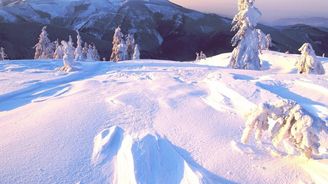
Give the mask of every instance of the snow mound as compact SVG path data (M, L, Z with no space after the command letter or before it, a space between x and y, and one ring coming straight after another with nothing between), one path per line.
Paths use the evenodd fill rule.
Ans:
M171 144L168 140L157 135L147 134L141 136L131 135L126 132L121 128L117 126L113 126L100 132L94 139L94 147L92 157L92 162L94 166L100 168L107 179L109 183L123 184L130 183L134 183L151 184L155 183L186 184L193 184L204 183L203 175L198 171L187 163L185 159L176 151L175 146Z

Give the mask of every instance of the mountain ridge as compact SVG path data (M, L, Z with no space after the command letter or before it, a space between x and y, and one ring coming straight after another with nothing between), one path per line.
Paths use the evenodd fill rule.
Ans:
M124 33L134 33L136 38L137 43L141 46L141 54L143 58L165 59L176 60L194 60L196 52L203 50L209 56L224 52L228 52L232 49L230 41L233 34L230 30L231 28L231 19L214 14L209 14L185 8L169 1L147 1L139 0L123 1L119 0L114 2L125 2L117 4L110 4L114 1L100 0L96 1L84 0L65 1L65 3L55 3L51 0L42 3L38 3L41 0L27 1L23 3L17 3L23 1L11 1L19 4L0 7L0 22L6 27L14 23L18 27L23 25L37 29L44 25L50 25L50 27L60 27L63 33L57 38L62 39L66 39L70 33L75 38L74 30L79 30L87 35L90 35L90 41L95 43L102 42L106 42L106 46L98 45L101 57L109 57L111 48L111 43L114 30L117 26L121 26ZM317 41L323 40L327 37L328 31L324 30L317 31L307 28L291 27L277 28L264 25L258 25L266 34L270 33L273 38L273 50L296 53L298 48L306 41L312 43L319 55L328 51L328 46ZM0 37L4 38L0 42L6 49L16 47L22 47L5 38L10 37L16 39L9 34L20 34L19 31L29 36L22 40L29 48L33 48L32 41L36 42L39 33L33 30L33 34L24 29L20 29L9 32L0 31ZM21 53L9 49L8 53L11 58L30 58L34 55L32 49L27 52ZM294 33L300 31L304 35L310 35L300 39L293 37ZM52 40L58 39L49 34Z

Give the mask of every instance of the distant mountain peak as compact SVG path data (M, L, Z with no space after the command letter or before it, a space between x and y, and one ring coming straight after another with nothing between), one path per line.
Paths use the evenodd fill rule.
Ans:
M322 17L310 17L306 18L286 18L277 20L272 23L272 25L277 26L285 26L301 24L310 25L308 26L323 27L328 28L328 18Z

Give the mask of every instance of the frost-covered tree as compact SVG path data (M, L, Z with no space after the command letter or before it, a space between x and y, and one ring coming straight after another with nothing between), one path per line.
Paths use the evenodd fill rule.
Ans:
M77 32L77 46L74 53L75 57L75 60L78 61L82 61L83 59L82 53L83 51L82 52L83 47L82 49L82 44L83 42L81 37L79 31L75 31Z
M53 57L55 59L63 59L64 52L63 50L63 46L60 44L59 43L58 39L56 42L55 40L55 49L56 47Z
M295 151L298 151L304 154L310 158L313 154L317 154L320 144L318 135L323 131L327 132L328 128L324 121L312 115L304 109L298 104L294 102L290 101L279 101L278 103L274 104L265 103L261 105L254 111L250 115L246 123L246 127L243 132L241 142L247 144L253 131L255 134L255 139L260 142L263 136L263 133L267 131L270 133L273 146L278 149L281 142L289 145L295 149ZM269 119L273 120L273 126L269 127Z
M266 50L270 50L269 49L272 45L272 38L270 34L267 34L265 38L266 40L266 48L265 46Z
M94 43L92 48L93 52L93 59L96 61L100 61L100 57L97 49Z
M302 73L309 74L317 74L322 75L320 74L325 74L325 71L320 61L318 60L314 50L313 49L310 43L306 43L298 50L301 52L301 56L299 60L297 61L296 65L299 73L304 74Z
M267 41L266 36L260 29L256 29L258 36L259 46L258 44L258 49L260 52L261 54L262 52L262 50L266 50L267 48Z
M92 45L89 45L88 48L87 57L87 61L94 61L93 53L93 49Z
M123 35L119 26L115 30L114 37L113 35L113 40L112 45L113 43L112 53L110 59L111 60L115 62L121 61L125 59L126 58L122 58L122 55L126 55L123 52L124 48L126 50L125 44L123 39Z
M132 59L135 60L139 60L140 58L140 52L138 44L136 44L134 48L133 57Z
M121 40L123 41L119 44L118 49L118 56L117 60L118 58L117 62L118 61L126 60L127 56L127 48L124 40Z
M61 42L62 46L64 55L63 57L63 61L64 65L62 68L62 70L68 72L72 70L73 70L74 60L74 55L75 49L70 42L63 41Z
M199 55L200 60L206 60L207 57L203 51L201 51Z
M200 60L200 56L198 52L196 52L196 59L195 60L196 62Z
M7 55L5 52L4 48L2 46L0 49L0 61L7 59L8 56Z
M134 58L133 57L135 46L135 40L133 34L129 34L126 36L126 40L127 54L127 58L125 58L130 60Z
M39 39L38 43L34 46L35 50L34 60L35 59L51 59L53 56L54 50L54 46L51 42L48 37L48 34L46 30L47 27L45 25L42 29L40 36L39 34Z
M88 43L86 42L85 41L84 46L82 50L82 60L86 60L87 59L88 47Z
M235 16L232 23L233 24L232 31L237 31L237 32L232 39L232 46L236 46L232 52L232 56L230 62L230 67L235 68L241 69L260 70L261 64L259 57L259 38L258 31L255 29L259 20L261 13L254 5L254 0L238 0L238 12Z
M60 70L65 72L69 72L73 70L74 58L74 54L75 48L68 42L64 41L60 42L62 43L64 52L63 61L64 66L60 68Z
M67 42L70 46L70 47L74 49L75 52L75 49L72 37L73 36L69 35L69 41ZM74 52L73 53L74 55Z

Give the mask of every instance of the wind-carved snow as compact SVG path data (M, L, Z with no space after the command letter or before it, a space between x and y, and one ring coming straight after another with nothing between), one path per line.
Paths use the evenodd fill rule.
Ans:
M94 147L92 157L92 163L96 166L101 168L104 174L110 177L106 180L110 183L123 184L129 183L134 184L140 183L145 184L163 183L178 184L194 184L203 183L203 177L201 173L191 167L181 155L175 150L174 146L167 140L158 135L148 134L136 136L126 133L121 127L114 126L100 132L94 139Z
M245 115L249 110L250 108L254 108L255 104L251 102L239 93L228 87L224 83L219 81L221 79L216 79L218 78L218 74L214 74L207 76L207 79L205 79L205 83L209 86L209 91L210 89L209 95L204 98L204 101L215 109L219 111L226 111L224 110L240 113L241 115Z
M1 128L0 139L0 178L2 183L112 183L113 179L120 178L120 182L152 182L164 178L161 170L172 168L177 174L165 178L170 181L184 182L183 178L193 179L189 183L256 183L313 183L318 177L325 182L328 140L325 134L319 135L322 142L317 159L318 165L307 162L301 163L270 147L266 143L245 145L240 143L240 137L245 124L244 112L254 105L289 98L304 107L318 107L322 110L312 114L327 120L328 99L325 92L328 87L327 74L318 76L306 75L298 75L295 69L295 63L299 55L294 55L265 51L260 57L265 60L266 68L262 71L246 71L227 68L231 54L227 53L194 63L151 60L125 61L117 63L99 62L81 62L78 70L68 74L54 70L63 64L61 60L21 61L0 61L0 124ZM327 70L328 58L318 58ZM162 160L163 164L159 166L157 160ZM306 166L318 169L306 170Z

